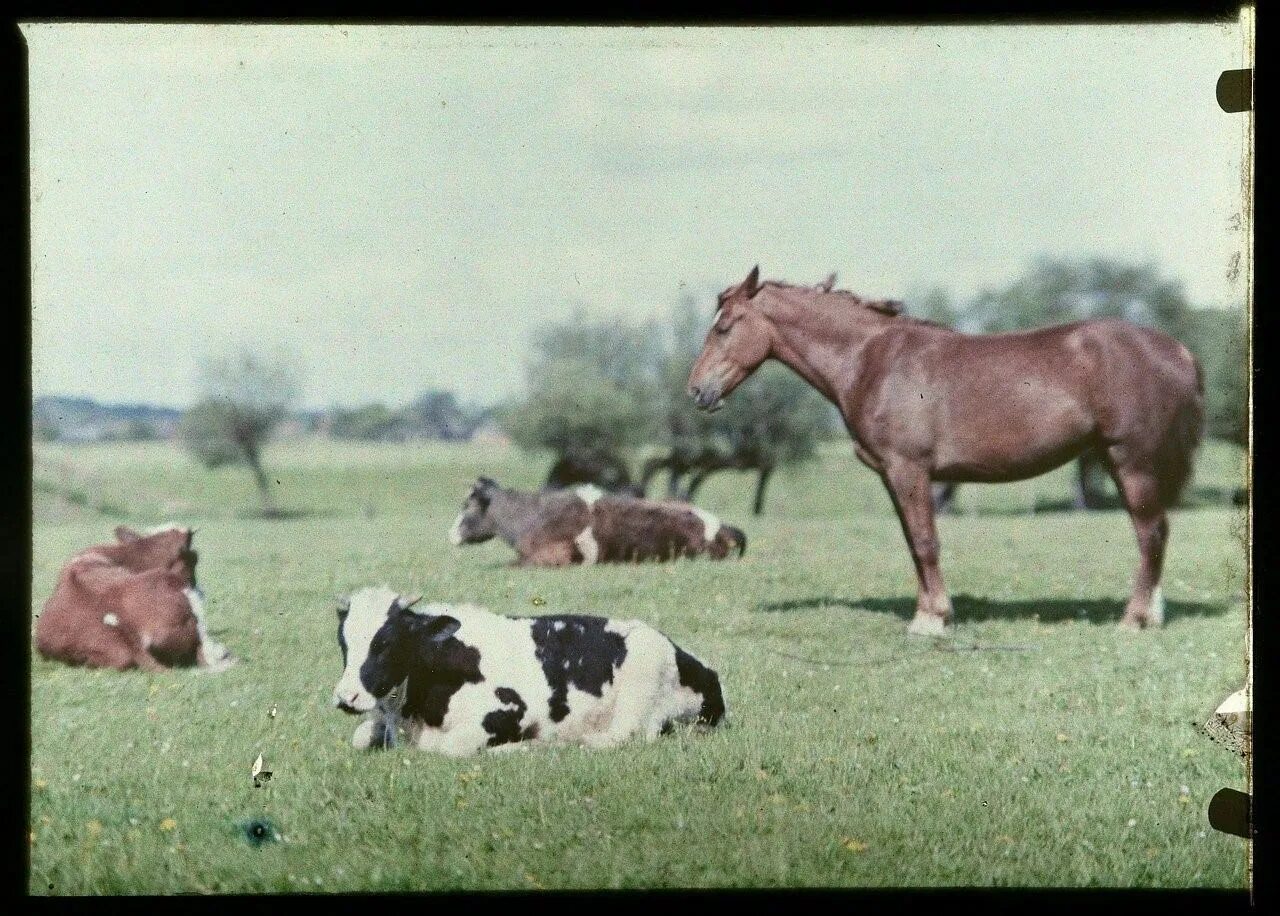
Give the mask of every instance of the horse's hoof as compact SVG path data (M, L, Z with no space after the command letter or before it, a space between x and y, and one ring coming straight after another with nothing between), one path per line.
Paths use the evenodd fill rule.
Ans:
M947 620L939 616L917 613L908 627L908 635L915 636L940 636L945 635L951 630Z
M1118 629L1124 632L1140 632L1144 627L1144 622L1138 618L1126 616L1118 623Z

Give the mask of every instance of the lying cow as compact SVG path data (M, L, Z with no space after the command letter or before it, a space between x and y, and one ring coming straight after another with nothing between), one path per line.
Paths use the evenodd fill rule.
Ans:
M517 565L556 566L666 559L704 554L714 559L725 559L733 549L741 556L745 552L746 538L742 530L723 524L712 514L684 503L640 499L619 495L609 495L594 486L581 486L569 491L527 493L503 488L490 478L481 477L470 491L449 535L453 545L481 543L499 536L518 552Z
M349 714L374 713L355 730L351 743L358 748L393 746L400 725L416 747L456 757L520 742L578 742L593 748L611 747L636 734L649 741L681 721L716 725L725 713L718 675L643 622L574 615L505 618L473 606L425 605L419 612L411 609L422 597L404 598L386 587L362 589L339 603L338 637L345 669L333 693L333 704Z
M47 659L91 667L164 671L171 667L195 665L210 671L223 671L235 662L228 650L208 637L203 616L203 595L196 584L195 572L198 556L192 546L193 530L169 526L141 534L125 526L115 528L117 543L92 546L72 557L62 571L57 584L37 621L36 648Z

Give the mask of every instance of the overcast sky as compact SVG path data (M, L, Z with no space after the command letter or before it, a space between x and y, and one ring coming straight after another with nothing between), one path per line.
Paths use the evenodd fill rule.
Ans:
M404 403L426 387L445 387L481 404L520 392L530 329L581 304L593 314L639 316L667 312L685 290L706 299L760 262L763 276L810 283L837 269L841 285L861 293L901 297L937 285L963 296L1011 281L1039 254L1153 260L1201 306L1238 305L1244 289L1228 279L1231 257L1244 243L1238 224L1245 117L1221 112L1213 92L1220 71L1246 65L1237 25L1023 27L626 29L41 24L24 26L30 59L33 280L33 384L36 392L185 406L194 400L201 355L241 344L292 350L305 368L304 405Z

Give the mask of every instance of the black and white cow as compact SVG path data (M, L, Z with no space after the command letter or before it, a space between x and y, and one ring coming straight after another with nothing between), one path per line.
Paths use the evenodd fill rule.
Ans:
M718 675L644 622L577 615L506 617L472 605L431 604L413 609L420 597L407 598L386 587L361 589L339 603L338 637L345 668L333 694L334 705L350 714L373 713L355 730L354 747L393 746L399 727L416 747L453 756L468 755L488 747L517 746L519 742L578 742L593 748L611 747L635 735L651 740L679 721L716 725L725 713Z

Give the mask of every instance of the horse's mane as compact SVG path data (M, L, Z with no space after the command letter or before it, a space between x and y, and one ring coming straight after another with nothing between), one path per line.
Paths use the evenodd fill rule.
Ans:
M774 280L763 281L760 287L769 286L785 290L816 292L825 296L840 298L854 304L903 321L937 327L947 327L937 322L908 315L905 310L905 303L895 299L867 299L847 289L834 289L835 274L827 280L813 285L795 284Z

